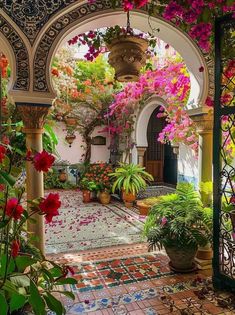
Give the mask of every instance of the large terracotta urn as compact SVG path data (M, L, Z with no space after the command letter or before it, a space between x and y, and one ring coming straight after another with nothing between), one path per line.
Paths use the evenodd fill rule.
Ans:
M108 62L115 70L115 77L118 81L123 82L138 81L140 73L140 69L144 66L146 62L147 56L146 52L148 47L148 41L142 38L130 35L126 35L112 40L110 44L107 44L107 48L110 50Z

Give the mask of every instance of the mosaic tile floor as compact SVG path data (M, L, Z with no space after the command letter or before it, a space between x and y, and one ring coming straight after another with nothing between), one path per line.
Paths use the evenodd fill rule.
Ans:
M60 253L72 251L82 251L88 249L114 246L115 245L130 244L139 243L144 241L142 234L143 224L145 217L141 217L136 211L133 211L122 206L118 202L114 202L109 205L105 206L98 203L89 203L84 205L81 200L81 194L76 191L60 191L62 205L59 216L54 219L52 223L46 225L46 253Z
M185 275L172 273L168 266L168 259L164 253L147 253L147 245L142 239L140 243L126 244L120 241L121 245L113 246L115 242L108 247L84 249L90 246L83 246L81 251L77 252L77 245L71 248L67 243L64 248L69 252L48 255L51 259L68 264L74 267L78 284L69 288L75 293L75 300L73 301L63 296L59 296L66 308L66 315L77 315L81 314L96 315L162 315L166 314L181 315L208 315L212 314L223 315L230 315L235 314L235 296L227 293L214 292L212 288L210 272L202 271ZM62 192L62 206L64 210L62 224L64 224L63 233L72 234L75 225L70 219L66 217L68 213L79 219L77 213L81 207L84 213L88 214L90 210L98 211L102 218L102 210L105 209L104 214L119 218L119 222L124 223L127 230L131 227L136 229L136 235L140 235L143 219L135 208L127 209L122 205L115 202L106 208L96 203L83 205L79 194L75 194L70 192ZM53 246L57 246L57 233L52 233L48 241L52 241ZM94 235L100 235L100 225L95 225ZM68 235L69 242L73 243L74 238ZM69 212L72 204L74 210ZM88 225L84 224L82 232ZM61 224L57 224L58 231ZM122 230L126 237L126 230ZM93 224L91 218L90 226ZM52 225L52 230L56 231ZM71 225L72 229L68 229Z

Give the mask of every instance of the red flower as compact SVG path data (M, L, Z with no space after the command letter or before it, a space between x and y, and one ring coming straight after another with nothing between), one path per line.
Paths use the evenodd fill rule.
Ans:
M204 67L202 65L199 69L199 72L204 72Z
M10 142L9 137L8 138L5 134L4 136L3 134L2 141L5 145L9 145Z
M2 145L0 145L0 163L2 163L5 158L6 150L6 148Z
M36 170L39 171L47 172L50 168L54 162L55 161L55 157L44 150L40 153L36 153L33 160L33 163Z
M12 241L11 250L11 254L13 258L17 257L20 249L20 241L18 240L14 240Z
M59 71L55 68L54 67L51 71L52 75L56 76L57 78L59 75Z
M234 205L235 205L235 195L233 195L230 199L230 203Z
M54 193L50 193L47 197L48 198L43 198L39 205L39 207L42 213L46 215L45 216L47 223L52 221L52 218L55 216L59 215L58 209L59 209L61 205L61 201L59 199L59 195L58 193L52 194Z
M13 197L7 201L6 208L6 215L10 217L12 217L16 220L20 219L23 212L24 212L24 208L19 204L19 200L18 199Z

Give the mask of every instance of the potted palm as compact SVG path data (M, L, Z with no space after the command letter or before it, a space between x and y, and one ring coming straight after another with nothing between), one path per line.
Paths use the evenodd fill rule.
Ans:
M122 192L122 197L127 207L131 207L136 199L136 196L139 191L146 188L148 182L153 180L153 176L146 172L144 167L139 166L132 163L131 164L119 163L119 167L116 168L114 173L109 174L114 181L112 188L113 193L117 189Z
M211 223L208 221L208 217L205 213L200 197L199 193L195 191L193 186L188 183L181 183L177 185L176 193L159 197L158 201L151 210L146 221L144 229L144 233L147 237L150 249L153 249L157 247L160 249L164 247L170 259L170 263L169 264L172 270L180 272L189 272L195 269L195 265L194 260L199 246L205 246L212 237Z

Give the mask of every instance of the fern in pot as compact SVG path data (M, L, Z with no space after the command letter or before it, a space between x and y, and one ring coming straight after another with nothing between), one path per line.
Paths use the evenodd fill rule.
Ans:
M122 191L122 197L127 207L131 207L133 203L136 199L136 196L140 190L147 188L147 182L153 181L153 176L146 172L144 167L131 163L132 164L119 163L119 167L116 168L114 173L109 174L114 181L112 188L113 193L116 190Z
M165 248L166 252L170 259L170 266L172 270L182 272L189 272L193 270L195 266L194 259L196 255L198 246L205 246L212 237L212 231L202 204L199 193L195 191L192 185L187 183L181 183L177 185L176 193L159 197L157 204L154 205L150 212L145 224L144 233L147 237L150 249L160 248L159 249Z

